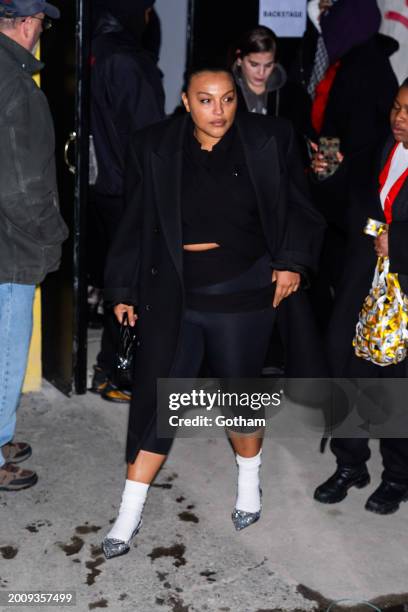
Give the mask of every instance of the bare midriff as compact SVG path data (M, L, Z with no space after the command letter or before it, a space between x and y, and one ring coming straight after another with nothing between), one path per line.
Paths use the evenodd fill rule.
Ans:
M183 249L189 251L205 251L221 247L218 243L199 243L197 244L189 244L183 245Z

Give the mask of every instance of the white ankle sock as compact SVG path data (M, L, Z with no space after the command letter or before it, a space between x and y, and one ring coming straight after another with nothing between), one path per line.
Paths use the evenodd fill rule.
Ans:
M112 528L106 537L120 540L128 542L137 526L141 518L142 513L148 490L150 485L126 479L126 481L118 516Z
M261 463L261 460L262 448L255 457L246 458L236 454L236 459L238 467L238 489L235 507L240 510L247 512L258 512L261 508L259 471Z

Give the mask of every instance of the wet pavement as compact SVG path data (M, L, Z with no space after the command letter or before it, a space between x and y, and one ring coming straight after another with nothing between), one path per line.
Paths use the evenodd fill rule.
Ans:
M317 441L294 439L265 440L263 460L263 513L260 522L237 534L229 517L234 503L236 472L232 453L226 439L176 439L172 454L150 490L144 514L144 523L128 555L106 562L99 545L114 520L124 481L124 445L128 406L107 403L92 394L68 399L45 382L41 393L24 395L19 413L17 438L32 443L34 453L26 465L38 470L39 480L35 487L15 493L0 492L1 525L0 538L0 591L76 591L75 607L5 607L1 610L99 610L150 612L253 612L326 610L334 599L368 600L391 612L408 612L408 503L395 516L381 517L364 512L364 501L377 484L381 469L375 443L371 464L372 484L362 491L352 491L342 504L322 506L312 500L313 488L333 470L331 455L319 455ZM354 612L370 609L350 602Z

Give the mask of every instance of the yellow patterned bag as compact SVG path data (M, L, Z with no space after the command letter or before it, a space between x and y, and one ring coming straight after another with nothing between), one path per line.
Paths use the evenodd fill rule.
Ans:
M408 298L402 293L397 274L389 273L389 257L379 257L377 263L370 292L366 299L360 312L353 343L356 355L377 365L382 366L396 364L404 360L407 354L408 336ZM385 224L372 219L368 219L364 232L370 236L379 236L386 228Z

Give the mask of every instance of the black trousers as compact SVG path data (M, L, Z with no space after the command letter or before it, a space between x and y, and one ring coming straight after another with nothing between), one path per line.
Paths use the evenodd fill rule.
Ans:
M401 483L408 483L408 438L381 438L380 443L380 451L382 456L384 468L382 476L383 480ZM369 440L357 438L332 438L330 445L331 449L336 457L339 466L362 466L370 457ZM350 377L355 378L406 378L406 362L382 368L353 355L351 359L350 370Z
M183 320L179 350L170 376L174 378L188 378L197 376L205 355L208 372L212 377L229 378L259 377L263 367L277 311L271 307L266 309L258 311L231 313L216 313L187 310Z
M277 312L272 306L273 296L271 296L270 307L244 312L209 312L196 309L187 309L183 316L177 353L173 363L169 378L197 378L204 362L207 374L215 378L255 378L261 376ZM263 257L253 267L234 279L197 289L197 293L211 295L226 295L236 292L261 288L271 283L271 271L267 257ZM145 433L141 447L144 450L161 454L168 454L174 438L157 437L157 421Z
M183 319L178 352L170 374L170 378L193 378L198 377L204 358L208 374L216 378L251 378L260 376L263 368L276 315L276 309L270 308L258 311L231 313L218 313L187 310ZM150 428L142 444L142 450L163 454L168 454L173 442L173 438L158 437L155 423Z

